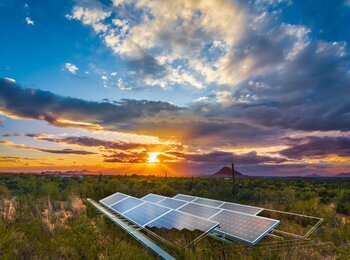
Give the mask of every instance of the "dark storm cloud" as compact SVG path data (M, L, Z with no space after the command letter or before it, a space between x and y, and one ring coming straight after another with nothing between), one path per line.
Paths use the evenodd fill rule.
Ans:
M181 109L166 102L140 100L142 101L130 100L120 100L117 104L93 102L75 98L59 96L47 91L20 87L16 84L10 83L5 80L0 80L0 109L8 114L31 119L43 120L53 125L67 127L71 126L96 129L100 126L106 129L116 130L129 124L134 120L146 117L151 117L163 111L175 111Z
M280 154L287 157L295 159L300 159L310 157L323 157L329 155L334 155L342 157L350 156L350 137L341 136L339 137L325 137L309 136L311 137L299 138L289 138L285 139L290 146L290 147L281 151L280 150Z
M193 154L187 154L179 152L169 152L168 154L176 157L184 159L187 161L202 163L225 164L229 164L233 162L242 165L250 165L266 163L281 163L286 161L286 159L267 156L260 156L254 151L250 152L246 154L236 154L228 152L220 151L212 151L214 152L199 154L201 153Z
M57 149L50 149L40 148L24 145L19 145L15 144L12 142L4 140L0 140L0 145L2 145L11 149L20 150L34 150L48 153L59 154L70 154L83 155L87 155L96 154L96 153L88 151L82 150L72 149L66 148L68 149L55 150Z
M161 65L158 62L154 57L148 54L143 52L143 53L142 57L133 59L129 58L125 60L126 64L128 68L131 72L136 72L138 75L138 77L150 76L155 77L161 77L165 75L166 73L166 69Z
M143 151L141 152L118 152L114 153L111 155L106 155L104 158L104 162L117 163L145 163L147 160L148 156L147 152Z
M253 64L250 69L250 77L236 86L236 90L232 92L232 99L236 101L234 105L227 107L225 113L241 118L257 124L269 127L273 126L286 129L303 130L307 131L314 130L326 131L331 130L339 130L346 131L350 130L350 69L349 56L346 44L341 42L333 43L318 41L311 41L304 28L293 26L282 25L281 27L272 30L265 34L258 34L252 31L238 46L229 64L233 68L239 62L250 57ZM237 105L241 99L244 103Z
M125 142L117 140L105 140L92 137L84 136L72 136L61 138L54 138L46 136L38 135L37 139L42 140L59 143L73 144L82 146L93 147L102 147L108 150L124 150L143 149L150 150L148 151L154 150L161 151L170 147L162 144L145 144L139 143ZM30 137L30 134L25 135Z
M70 149L69 148L60 150L50 149L37 148L33 148L33 149L44 152L48 153L59 154L68 154L85 155L90 155L95 154L97 153L82 150L78 150Z
M109 140L101 139L93 137L85 136L70 136L57 138L50 135L29 133L26 134L15 133L11 134L5 134L1 136L6 137L18 137L22 136L36 138L34 139L58 143L62 143L82 146L91 147L98 147L103 148L107 150L126 150L141 149L145 149L149 151L153 151L154 150L159 152L164 150L168 150L170 147L167 145L161 144L126 142L118 140ZM172 148L177 147L179 148L179 145L172 145Z

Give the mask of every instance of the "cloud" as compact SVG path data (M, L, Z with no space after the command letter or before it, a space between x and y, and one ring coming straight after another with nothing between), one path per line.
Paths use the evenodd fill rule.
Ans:
M70 136L58 138L46 135L40 134L6 134L2 136L4 137L23 136L32 137L38 140L43 140L57 143L61 143L70 144L88 147L99 147L103 148L108 151L117 150L144 150L151 151L155 150L160 152L171 148L167 145L154 143L146 143L126 142L118 140L108 140L102 139L86 136ZM172 145L172 147L176 147L176 145Z
M282 158L266 156L260 156L254 151L244 154L235 154L230 152L218 151L211 151L213 152L205 153L186 154L179 152L171 152L168 154L184 159L188 162L204 163L223 164L229 164L234 162L240 165L252 165L268 163L280 163L288 161Z
M105 156L104 161L104 162L113 163L143 163L147 162L148 157L148 153L144 151L140 151L142 152L117 152L111 155L109 155Z
M70 148L60 150L48 149L36 148L36 150L48 153L59 154L68 154L85 155L89 155L96 154L96 153L83 150L79 150L69 149Z
M7 147L11 149L20 150L34 150L48 153L59 154L68 154L85 155L89 155L96 154L96 153L88 151L82 150L72 149L66 148L68 149L63 149L59 150L55 149L49 149L33 147L25 145L17 145L10 141L2 140L0 140L0 145L6 146Z
M81 6L75 6L73 9L71 14L67 14L65 17L70 20L74 19L75 20L80 20L83 24L88 25L92 27L96 33L106 32L108 28L107 26L103 24L103 20L110 16L111 12L109 11L105 11L100 3L96 1L91 1L89 7Z
M16 83L16 80L12 78L5 77L4 80L5 80L11 83Z
M5 80L0 80L0 110L8 116L14 116L22 118L42 120L48 122L49 124L61 127L75 127L91 129L121 130L132 126L136 122L148 117L155 117L160 114L164 114L181 110L182 109L166 102L139 100L141 101L124 99L113 104L105 102L101 102L86 101L78 98L64 97L45 91L27 88L22 88L15 84L11 84Z
M301 138L285 138L285 140L290 147L279 152L280 154L289 158L297 159L310 158L321 158L326 156L333 155L343 157L350 157L350 137L346 136L325 136L321 137L315 136L308 136Z
M64 66L64 68L73 74L76 74L79 69L77 66L71 63L65 63Z
M29 25L34 26L35 24L33 20L29 17L25 17L25 20L28 26Z

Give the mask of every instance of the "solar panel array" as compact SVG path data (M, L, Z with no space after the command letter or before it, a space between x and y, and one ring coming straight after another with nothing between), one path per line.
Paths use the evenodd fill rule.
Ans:
M179 194L171 198L155 194L149 194L139 199L121 193L117 193L99 201L112 210L128 219L132 222L142 227L175 228L180 230L185 228L189 230L199 230L206 232L213 230L226 236L254 245L269 232L279 224L278 220L256 216L263 208L221 201L181 194Z
M209 232L218 226L218 223L213 221L201 218L179 211L175 213L173 208L154 203L156 201L161 202L166 199L175 201L179 207L187 202L180 201L154 194L150 194L140 199L135 198L131 196L120 193L116 193L104 199L100 200L100 203L114 212L124 217L133 223L141 227L154 227L171 229L174 228L181 230L185 228L191 230L199 230L203 232Z

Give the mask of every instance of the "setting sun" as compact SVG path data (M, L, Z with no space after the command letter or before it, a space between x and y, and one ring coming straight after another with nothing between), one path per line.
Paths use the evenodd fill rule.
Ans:
M159 161L158 157L159 153L160 152L149 152L148 155L149 156L147 162L150 163L158 163Z

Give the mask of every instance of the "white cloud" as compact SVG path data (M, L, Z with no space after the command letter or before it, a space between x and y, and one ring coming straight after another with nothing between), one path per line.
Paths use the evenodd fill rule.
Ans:
M232 104L234 99L233 100L232 93L228 91L218 91L214 94L216 94L216 101L219 103L224 106L228 106Z
M102 75L101 78L101 80L106 81L108 80L108 77L104 75Z
M101 8L97 6L93 7L92 7L75 6L73 9L72 14L67 14L65 17L70 20L74 19L76 20L80 20L83 24L88 25L89 25L93 28L96 33L100 33L105 32L109 29L108 28L104 23L103 25L103 20L104 20L111 15L111 11L105 11Z
M25 17L25 20L28 25L34 26L35 24L33 20L29 17Z
M208 103L209 101L209 97L205 96L201 97L200 97L192 101L195 103Z
M109 75L114 76L118 75L117 74L117 72L113 72Z
M77 74L76 73L79 69L77 66L71 63L65 63L64 66L64 68L73 74Z
M122 79L118 79L118 82L117 80L116 85L119 89L124 90L131 90L131 87L126 84Z
M5 77L4 79L12 83L16 83L16 80L12 78Z

